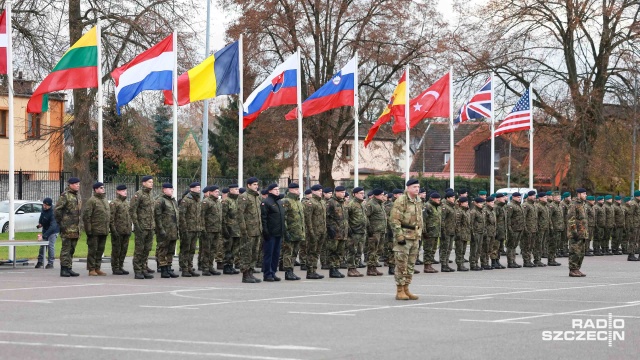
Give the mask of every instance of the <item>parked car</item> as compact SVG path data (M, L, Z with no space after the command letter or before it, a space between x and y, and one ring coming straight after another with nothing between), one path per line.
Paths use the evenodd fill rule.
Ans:
M42 208L42 202L40 201L14 200L14 209L15 213L14 217L15 221L15 232L38 232L37 226ZM0 224L2 233L8 232L9 226L9 201L2 201L0 204Z

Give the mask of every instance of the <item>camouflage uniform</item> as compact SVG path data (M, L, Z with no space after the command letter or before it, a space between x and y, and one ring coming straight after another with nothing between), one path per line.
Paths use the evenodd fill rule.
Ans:
M612 238L611 248L614 253L621 254L620 250L620 246L622 245L624 237L625 221L625 209L619 203L615 202L612 207L614 211L614 227L613 231Z
M180 218L177 201L171 196L164 194L156 199L154 206L154 214L156 226L157 248L157 255L156 259L158 267L167 266L171 267L179 234L178 227Z
M610 241L612 239L615 227L615 216L614 209L612 203L605 201L604 207L606 216L604 235L601 245L605 254L609 254L611 250Z
M154 212L154 203L151 192L153 190L149 188L142 188L136 192L130 202L130 211L131 219L134 225L135 242L133 264L134 273L146 273L148 267L147 263L149 254L153 244L153 239L155 227Z
M506 215L507 235L507 254L508 264L516 264L516 249L519 245L522 234L525 228L525 222L524 211L519 201L511 200L506 206Z
M217 196L210 195L202 201L202 216L204 220L204 231L200 241L199 256L198 262L203 272L206 272L210 270L215 271L214 266L214 259L217 255L217 252L221 242L222 214L222 205Z
M483 267L490 267L489 262L490 258L494 260L496 259L491 257L493 254L493 250L498 248L500 242L496 239L497 223L497 219L495 209L494 211L495 205L492 208L489 204L485 204L483 211L486 229L482 245L481 252L481 263Z
M634 208L631 204L635 201L633 199L624 203L625 225L623 242L621 243L623 253L628 255L629 251L629 247L632 242L633 230L634 226L633 225L633 215Z
M307 251L307 246L309 235L309 230L305 225L305 241L300 243L298 255L299 261L301 268L306 267ZM304 197L303 197L301 201L302 206L303 208L303 212L306 211L307 204L310 202L310 198ZM305 222L306 224L306 219Z
M349 216L347 207L344 198L338 198L334 195L332 198L328 200L326 205L327 219L327 248L329 252L328 260L331 268L338 269L344 254L348 235L349 224L348 220Z
M435 261L435 253L437 249L439 239L441 234L442 226L442 217L441 204L438 204L430 199L425 204L423 208L423 221L424 225L422 234L424 243L423 247L424 249L424 265L432 265Z
M596 221L595 214L595 204L593 205L588 202L585 205L585 209L587 214L588 226L589 237L588 241L586 245L587 251L589 251L591 243L592 249L594 249L596 245L596 241L594 237L596 233L595 228Z
M444 203L441 207L441 226L440 249L440 261L441 267L448 266L448 260L449 260L453 245L456 240L456 229L457 225L456 220L456 209L454 204L445 199Z
M348 214L349 234L347 257L347 264L349 269L356 269L362 259L357 256L358 252L358 248L362 247L366 240L367 236L366 232L368 224L368 219L365 213L364 204L364 200L359 199L354 196L346 206Z
M99 194L94 192L93 196L89 199L83 208L82 217L85 231L87 235L88 254L87 255L87 270L92 271L100 270L107 237L109 233L110 215L110 208L104 194Z
M392 224L391 226L391 221L388 221L388 226L384 243L382 250L386 263L390 267L395 267L396 263L394 254L393 250L394 244L393 237L394 239ZM396 199L394 197L392 200L385 202L384 207L388 219L390 219L392 207Z
M564 257L568 257L569 252L568 247L568 241L566 228L562 232L560 244L558 244L558 248L563 253ZM561 201L560 205L562 209L564 217L564 223L566 227L568 223L568 209L571 203L572 202L567 198Z
M307 257L305 260L307 267L307 273L311 274L316 272L320 250L322 243L322 241L326 235L327 228L326 219L326 212L320 197L314 194L310 200L304 204L304 216L306 228L308 235L305 242L306 243Z
M551 201L548 206L549 210L550 218L550 231L549 235L547 259L548 263L554 263L556 258L557 250L557 245L560 241L561 234L566 228L564 222L564 215L560 206L560 201Z
M239 223L239 218L237 200L239 195L235 194L229 193L226 199L222 200L222 225L221 229L224 240L224 246L225 250L224 263L228 271L234 267L234 261L238 256L238 251L240 244L241 233Z
M368 219L368 228L367 233L368 237L367 244L367 265L369 269L374 268L377 266L380 257L378 256L380 248L384 239L387 227L387 215L385 211L383 201L376 198L372 198L366 202L365 209L365 213Z
M110 203L110 223L112 250L111 251L111 265L112 271L123 270L123 265L127 252L132 229L132 223L129 211L129 204L126 196L117 195L115 200Z
M595 216L595 223L596 225L595 230L596 232L594 236L594 255L601 255L603 250L603 246L605 233L606 223L606 211L603 204L597 203L594 208Z
M80 217L80 212L82 205L80 195L75 191L68 187L61 195L55 206L54 215L59 226L62 240L62 247L60 253L60 260L61 266L70 269L72 268L72 260L80 233L79 225Z
M305 242L306 233L305 228L304 206L300 200L298 195L288 193L282 201L282 205L285 211L285 231L284 240L282 244L283 260L283 267L288 270L293 270L295 264L295 260L298 255L300 249L300 245Z
M202 214L202 204L200 201L200 194L192 191L182 199L179 205L179 228L182 233L179 252L179 265L182 272L194 272L193 259L195 255L197 238L204 229Z
M501 251L504 247L505 241L507 237L506 212L506 202L499 202L494 206L494 210L496 217L496 241L492 243L490 256L492 260L499 260Z
M521 247L522 256L524 264L527 265L532 264L533 250L537 243L538 225L536 206L532 198L527 198L522 206L524 215L525 227L522 238Z
M628 249L628 254L632 255L638 253L640 249L640 201L637 197L631 200L632 215L633 213L631 226L632 228L632 233L630 237L630 241Z
M463 267L464 263L464 257L466 250L468 242L471 241L471 222L470 211L467 207L458 206L456 209L456 229L455 252L455 260L458 267L459 268Z
M238 207L238 216L241 234L242 237L239 248L239 253L241 265L241 270L243 273L247 271L252 271L255 263L255 253L259 247L261 236L262 238L261 203L262 201L259 193L251 189L247 189L245 193L239 196L237 201Z
M537 221L538 229L536 241L534 245L533 251L535 263L539 266L542 264L541 260L543 252L547 251L548 247L549 235L549 231L551 226L550 215L550 211L548 207L548 202L539 201L535 204L537 212ZM545 258L549 255L545 253Z
M567 236L570 240L569 270L580 270L584 258L586 241L589 237L588 230L588 221L586 211L585 201L578 198L572 202L568 210L567 219L568 217L567 228Z
M322 268L329 268L330 262L328 258L328 247L327 249L328 241L328 234L325 230L325 232L321 239L319 245L319 257ZM326 214L326 208L327 200L323 194L321 200L320 200L323 208Z
M394 203L391 212L390 222L393 229L395 261L397 268L395 272L395 279L397 287L411 284L412 279L414 272L414 268L418 253L418 244L420 240L423 226L422 207L422 203L418 196L412 200L406 192L398 198Z
M478 267L478 262L480 255L480 250L482 246L486 232L485 223L485 218L483 214L483 210L478 205L472 204L471 206L472 208L469 212L472 235L471 237L470 252L469 258L470 266L472 270Z

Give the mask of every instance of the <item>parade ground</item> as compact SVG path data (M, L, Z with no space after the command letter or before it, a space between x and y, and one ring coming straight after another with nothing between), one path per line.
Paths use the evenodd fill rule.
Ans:
M112 276L107 262L102 268L110 275L103 277L88 277L83 263L74 262L74 270L82 274L77 278L60 278L58 261L55 270L0 266L0 359L196 359L203 358L280 359L637 359L640 344L640 263L626 261L626 256L586 257L582 270L588 277L568 278L567 258L560 258L561 267L529 268L415 275L411 290L421 298L416 301L396 301L393 276L374 277L329 279L327 270L321 280L284 281L272 283L241 284L241 275L167 279L134 280L132 276ZM132 271L129 257L124 269Z

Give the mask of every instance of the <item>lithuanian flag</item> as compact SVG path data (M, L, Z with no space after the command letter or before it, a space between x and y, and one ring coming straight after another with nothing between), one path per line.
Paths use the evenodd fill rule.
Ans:
M97 30L95 26L76 42L62 57L52 71L42 82L36 89L28 102L27 109L28 113L39 113L45 111L47 105L43 99L45 94L57 91L82 88L93 88L98 86L97 71L97 60L98 56L97 39Z
M381 125L391 120L392 116L396 118L404 118L404 109L406 101L406 71L405 71L395 89L389 102L376 122L370 129L364 141L365 148L372 140Z
M182 106L192 102L213 98L222 95L239 94L240 90L239 77L239 42L237 41L219 50L195 67L183 74L178 79L178 104ZM166 105L173 105L173 100L171 91L164 91Z

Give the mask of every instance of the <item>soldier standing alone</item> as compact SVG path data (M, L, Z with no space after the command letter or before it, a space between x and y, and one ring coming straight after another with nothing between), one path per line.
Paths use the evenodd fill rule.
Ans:
M570 268L569 277L582 277L587 276L580 270L584 257L586 240L589 238L588 229L588 221L585 206L586 190L582 188L576 189L577 195L576 200L572 202L568 210L567 237L570 239L569 270Z
M81 201L80 196L78 193L80 186L80 180L76 177L72 177L68 179L68 187L61 195L55 206L54 215L57 223L59 224L62 241L62 247L60 253L60 260L61 266L60 277L76 277L80 275L72 270L72 260L80 233L79 224L80 219Z

